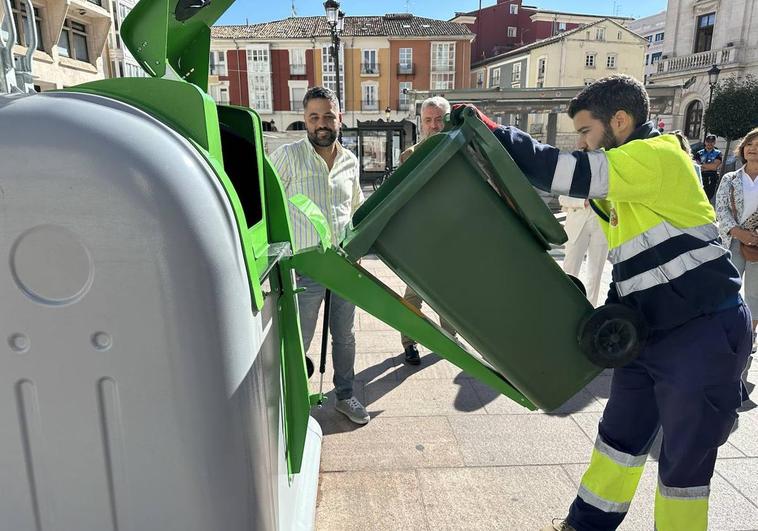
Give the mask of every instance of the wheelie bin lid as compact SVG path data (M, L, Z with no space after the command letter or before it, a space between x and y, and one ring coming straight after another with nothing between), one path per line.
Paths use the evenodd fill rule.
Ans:
M353 216L353 226L343 243L343 247L351 258L357 259L365 255L375 242L390 219L428 182L441 171L452 157L460 154L468 158L479 171L481 177L487 180L545 248L550 248L550 244L564 244L567 240L567 236L561 225L539 196L513 160L491 131L478 119L472 109L464 108L461 112L455 113L444 131L429 138L417 147L411 157L394 172L364 203Z
M195 84L206 92L208 83L209 65L208 57L211 37L211 27L235 0L140 0L130 12L121 26L120 33L125 45L144 70L153 77L183 80Z

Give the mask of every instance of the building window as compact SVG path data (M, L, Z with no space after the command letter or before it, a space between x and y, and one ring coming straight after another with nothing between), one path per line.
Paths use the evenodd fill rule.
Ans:
M585 56L585 67L588 68L595 68L596 62L596 54L594 53L586 53Z
M289 50L290 70L290 75L296 75L301 76L306 75L306 69L305 50L302 48L294 48Z
M322 74L323 86L336 92L336 75L333 57L329 50L329 47L322 47ZM346 108L344 96L345 85L344 80L344 49L341 45L339 51L340 55L339 57L340 69L339 73L340 79L340 100L342 103L343 109Z
M492 70L490 75L489 86L490 88L494 87L498 87L500 86L500 82L501 68L497 68L493 70Z
M510 37L517 37L517 29L518 28L509 26L508 28L507 26L507 36Z
M558 25L558 31L561 32L566 31L567 27L566 23L564 22L559 22Z
M659 32L661 33L656 33L654 37L654 41L655 43L659 43L664 41L664 32Z
M298 84L298 86L290 86L290 110L294 112L304 112L303 100L307 89L307 81Z
M697 53L711 50L712 39L715 22L715 13L711 13L705 15L699 16L697 20L697 30L695 40L695 47L694 52Z
M28 46L28 40L26 34L26 25L27 15L26 4L19 0L12 0L11 4L17 32L16 43L22 46ZM37 35L37 50L44 51L44 47L42 31L42 24L43 14L41 9L34 5L34 12L35 24Z
M413 48L399 48L399 67L398 74L413 74Z
M509 11L511 15L519 14L518 13L518 4L510 4L509 7Z
M646 36L646 40L647 38L648 43L652 43L653 37L652 33L651 35Z
M398 111L406 111L410 109L410 101L411 101L409 92L412 90L412 82L399 82L399 92Z
M476 73L476 84L477 88L481 88L484 84L484 72L481 71Z
M596 40L600 41L604 41L605 39L605 28L596 28L596 34L595 36Z
M647 54L645 56L645 64L646 66L649 65L650 56L651 55Z
M431 77L431 90L454 90L454 73L433 73Z
M85 25L66 19L58 43L58 51L59 55L86 62L89 62L89 56L87 36L87 28Z
M651 55L651 64L654 64L660 61L662 57L662 52L656 52Z
M210 62L209 71L210 75L223 76L227 75L226 59L226 55L225 51L210 51Z
M589 79L589 78L584 80L584 85L587 86L591 85L596 80L592 79Z
M379 75L379 67L377 59L377 49L363 49L362 53L361 74L366 75Z
M514 63L512 69L512 83L516 83L521 81L522 64L520 63Z
M247 50L247 63L250 104L252 108L262 111L272 111L270 57L268 48L253 48Z
M538 61L537 76L538 80L543 79L544 79L546 72L546 63L547 59L545 58L540 58Z
M703 110L702 102L695 100L688 105L685 115L685 133L688 138L699 138L701 134L701 129Z
M229 89L225 87L220 87L219 90L219 103L224 104L229 104Z
M363 111L377 111L379 107L378 100L378 86L375 84L365 84L361 86L362 92L362 105L361 107Z
M454 77L455 79L455 43L451 42L444 42L440 43L431 43L431 90L451 90L455 88Z
M607 61L606 65L608 69L615 69L616 67L616 62L617 56L614 54L608 54L607 59Z

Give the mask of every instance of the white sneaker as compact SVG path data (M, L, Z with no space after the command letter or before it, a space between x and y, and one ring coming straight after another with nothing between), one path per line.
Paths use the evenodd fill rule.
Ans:
M344 414L348 419L357 424L364 425L368 423L370 419L370 417L364 406L363 406L354 396L344 400L338 400L335 405L336 410Z

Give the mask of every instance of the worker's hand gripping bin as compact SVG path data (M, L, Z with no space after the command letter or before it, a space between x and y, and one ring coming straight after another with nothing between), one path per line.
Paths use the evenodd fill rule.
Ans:
M122 25L121 35L152 78L108 79L47 94L0 96L0 322L2 326L0 425L0 529L17 530L100 531L106 529L216 530L233 531L311 529L314 522L321 435L317 422L309 418L310 401L291 267L291 237L283 189L263 154L261 121L251 109L219 106L206 94L209 28L231 0L189 4L180 0L142 0Z
M354 228L342 246L353 259L373 251L443 318L453 325L487 362L535 405L547 411L557 408L592 380L604 367L623 364L636 355L644 338L644 325L633 312L613 304L593 311L576 280L567 276L547 251L551 244L565 243L565 232L494 136L468 108L454 114L452 126L426 140L405 163L358 210L353 219Z

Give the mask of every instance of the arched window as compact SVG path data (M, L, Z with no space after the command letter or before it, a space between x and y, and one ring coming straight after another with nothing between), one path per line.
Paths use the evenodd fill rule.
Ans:
M701 101L695 100L688 105L685 116L685 126L684 130L687 137L691 139L701 137L701 128L703 116L703 105Z
M292 123L287 127L288 132L289 131L299 131L306 130L305 122L301 121L297 121Z

